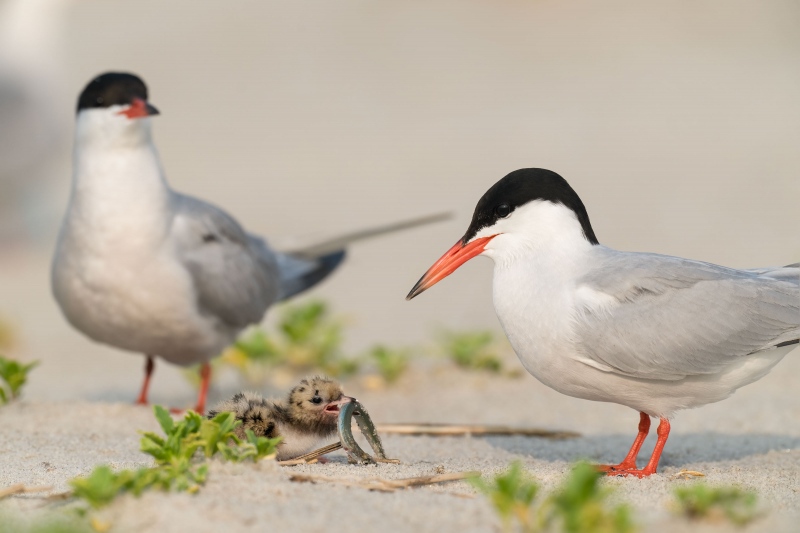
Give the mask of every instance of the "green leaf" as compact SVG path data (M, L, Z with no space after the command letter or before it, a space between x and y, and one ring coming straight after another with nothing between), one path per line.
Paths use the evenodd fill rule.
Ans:
M163 439L160 444L156 439L160 439L158 436L151 433L146 433L140 441L140 450L145 453L155 458L157 462L166 462L171 455L163 446Z
M696 483L689 486L675 488L675 494L678 512L690 519L707 519L723 516L736 525L744 525L757 518L757 498L754 492L736 487L713 487L703 483Z
M159 405L155 405L154 410L155 416L165 434L169 435L173 432L174 428L174 422L172 418L167 409Z
M6 388L0 386L0 390L3 390L2 395L2 403L6 403L10 399L18 397L22 388L27 381L27 376L30 370L39 364L37 361L23 365L16 361L2 357L0 357L0 381L5 382Z

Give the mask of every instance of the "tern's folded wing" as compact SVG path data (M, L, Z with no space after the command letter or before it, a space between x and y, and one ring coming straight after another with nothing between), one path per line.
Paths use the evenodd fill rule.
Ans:
M605 370L642 378L673 380L687 376L717 373L737 359L800 338L800 268L788 267L777 276L775 268L751 271L731 269L701 262L653 254L621 253L600 254L599 266L579 280L579 294L591 293L591 304L579 305L575 330L581 353L588 364Z
M215 317L230 327L241 328L260 321L269 305L277 300L279 293L279 280L277 260L268 251L264 243L249 236L233 218L219 208L192 197L176 194L174 198L175 206L175 217L170 236L181 264L189 271L196 291L200 312Z

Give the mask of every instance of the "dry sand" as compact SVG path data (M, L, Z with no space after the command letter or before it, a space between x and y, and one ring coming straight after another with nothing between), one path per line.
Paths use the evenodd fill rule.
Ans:
M395 386L381 391L363 390L358 379L347 383L347 392L358 396L378 422L432 421L497 423L579 431L581 438L560 441L522 437L461 437L447 438L384 436L388 455L401 459L401 465L352 466L341 452L331 455L331 463L282 468L269 461L258 465L213 463L206 486L197 495L150 493L139 499L125 496L97 515L114 526L114 531L262 531L268 527L283 531L324 531L340 520L349 531L490 531L499 525L488 503L464 482L412 489L386 494L328 484L295 484L287 479L293 472L351 479L377 477L394 478L474 470L493 475L517 459L550 491L562 480L571 463L580 459L609 462L621 459L633 437L638 416L626 408L571 399L546 388L528 376L514 379L462 371L445 364L421 362ZM674 531L696 527L671 515L669 505L673 488L690 482L673 478L682 468L704 472L709 483L738 485L756 490L766 516L750 526L749 531L796 531L796 520L800 515L800 414L800 359L792 355L764 380L742 390L725 402L677 415L659 473L647 479L608 479L607 484L616 489L615 497L634 506L636 519L648 531ZM3 459L0 484L52 485L54 492L66 490L68 478L88 473L99 462L123 469L149 464L149 458L138 451L138 430L158 430L150 410L123 403L22 401L0 409L0 455ZM25 495L6 499L0 509L42 513L42 495ZM236 388L229 376L213 393L217 399ZM736 531L730 524L708 525L709 531ZM651 451L653 441L649 438L641 458Z
M284 244L292 237L314 238L445 209L457 213L451 222L354 247L344 268L314 292L349 317L347 350L356 352L375 342L416 345L424 342L439 323L455 328L499 328L491 306L490 262L469 263L454 277L410 304L402 298L424 269L463 233L477 197L508 170L537 165L561 172L584 198L600 241L616 248L675 254L742 268L799 261L800 131L798 2L688 1L672 3L455 0L387 3L249 0L241 2L83 0L67 6L58 56L62 77L55 89L64 124L71 121L76 95L91 76L110 69L136 71L149 82L153 102L162 111L154 130L168 177L177 189L219 202L251 230ZM19 340L10 355L40 362L21 401L0 409L0 486L51 484L57 492L101 461L123 468L146 464L135 430L156 427L150 411L131 406L141 374L143 359L91 343L65 324L48 291L48 261L70 183L69 130L42 205L36 243L0 250L0 316L16 327ZM525 438L385 438L388 451L403 460L402 466L351 467L340 454L332 464L297 467L290 470L336 476L401 476L475 469L491 474L518 457L546 487L555 487L573 460L619 461L633 438L638 416L626 408L568 399L527 377L515 380L451 371L426 372L423 362L398 387L375 393L348 384L377 420L505 423L581 431L583 438L558 442ZM498 525L491 509L462 482L384 495L334 486L289 483L287 469L214 464L208 485L197 495L149 493L140 499L123 498L102 514L122 531L320 530L487 531ZM705 472L712 483L736 483L756 489L768 513L751 531L796 531L800 507L800 352L794 351L770 375L724 402L678 415L657 477L609 481L649 530L676 531L683 525L666 510L674 474L684 468ZM174 367L158 366L152 400L166 405L190 405L193 392ZM39 510L41 497L31 494L2 501L0 510ZM237 387L228 377L216 397Z

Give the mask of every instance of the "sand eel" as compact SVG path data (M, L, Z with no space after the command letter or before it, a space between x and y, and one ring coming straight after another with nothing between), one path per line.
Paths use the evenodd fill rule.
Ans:
M640 412L639 432L628 455L620 464L602 467L612 475L646 476L655 473L670 430L669 418L677 411L723 400L739 388L761 378L800 342L800 264L742 271L693 260L648 253L620 252L599 244L581 199L560 175L544 169L523 169L508 174L481 197L465 235L427 271L408 295L409 300L439 282L471 258L482 254L494 259L493 304L502 326L524 367L545 385L573 397L622 404ZM650 427L650 416L660 418L654 452L645 468L637 469L635 460Z
M304 379L290 391L285 400L268 400L254 392L241 392L222 402L209 411L208 417L212 418L222 412L232 412L242 423L236 430L236 435L240 438L245 438L245 431L250 428L256 436L271 438L281 437L283 441L278 445L277 460L285 460L292 459L311 451L325 444L325 440L337 435L337 421L341 406L352 401L351 397L345 396L339 383L325 377L315 377L310 379Z
M148 89L138 76L124 73L105 73L90 81L78 98L75 138L73 186L68 208L62 224L52 268L52 291L69 323L93 340L146 355L145 378L137 402L145 405L155 356L182 366L201 364L202 383L196 409L203 413L210 374L209 360L222 352L246 326L260 322L269 306L312 288L337 268L345 256L345 246L353 241L443 219L442 214L348 234L306 249L285 253L271 249L264 240L245 231L234 218L210 203L173 191L167 183L151 133L151 118L159 112L148 100Z

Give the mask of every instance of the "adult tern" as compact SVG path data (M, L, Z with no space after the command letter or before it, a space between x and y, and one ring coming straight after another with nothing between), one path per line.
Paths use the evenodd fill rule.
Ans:
M421 277L406 298L410 299L433 286L474 256L483 255L494 260L493 303L502 326L524 367L542 383L562 393L579 398L623 404L640 412L639 432L626 458L618 465L600 467L611 475L647 476L655 473L670 430L669 418L677 411L723 400L739 388L761 378L800 342L800 263L782 267L742 270L687 259L656 254L618 251L599 244L581 199L562 177L546 169L523 169L510 173L489 189L479 201L465 235ZM649 431L651 416L660 418L655 448L646 467L637 470L636 457Z
M52 267L52 290L68 322L93 340L126 350L147 354L145 377L137 402L145 405L156 356L178 365L201 364L202 382L196 410L203 413L210 376L209 360L222 352L246 326L260 322L269 306L309 289L330 274L343 261L346 245L356 240L439 220L447 215L437 215L352 233L300 251L284 253L271 249L262 239L246 232L233 217L210 203L173 191L167 184L151 134L151 117L159 113L149 101L146 85L138 76L125 73L106 73L91 80L78 98L72 193L60 232Z

